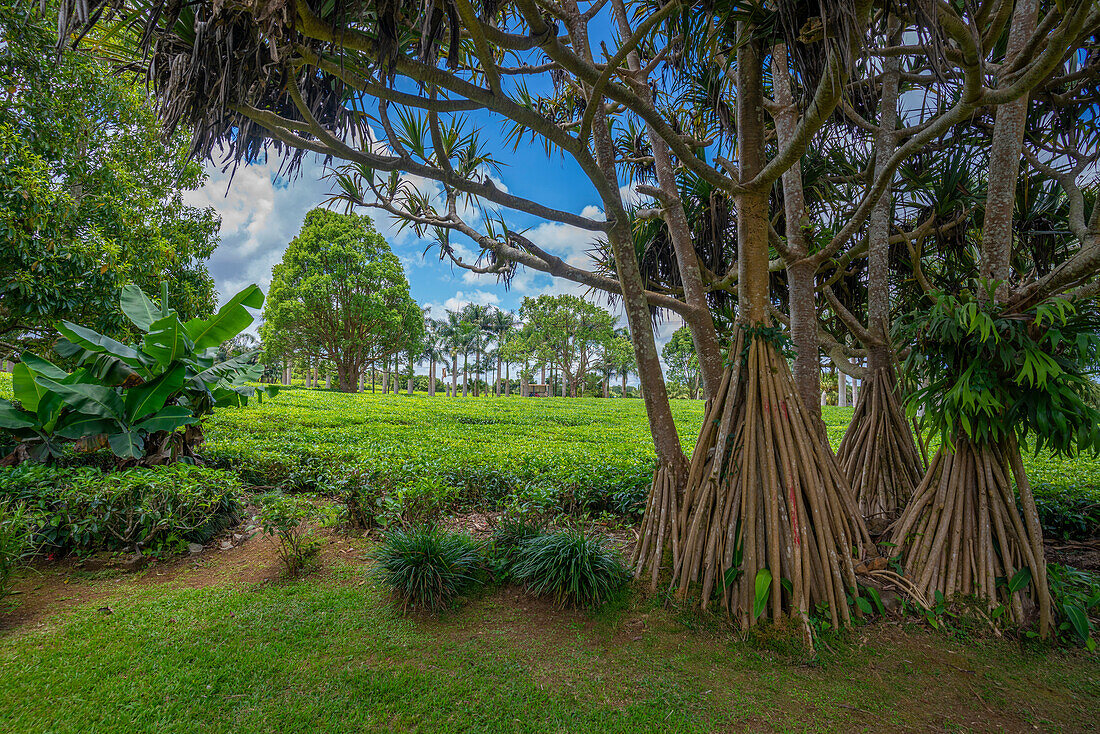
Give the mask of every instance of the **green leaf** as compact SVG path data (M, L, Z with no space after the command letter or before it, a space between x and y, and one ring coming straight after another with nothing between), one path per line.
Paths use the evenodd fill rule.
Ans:
M76 411L88 415L109 418L122 422L125 414L125 407L123 401L113 389L105 386L81 383L73 384L66 384L40 377L38 379L39 383L61 396L62 400Z
M175 314L171 314L152 323L149 332L143 339L143 350L148 354L156 359L159 364L166 365L184 357L194 348L194 344L188 334L186 328Z
M126 413L130 422L135 422L161 409L169 398L181 389L185 376L185 365L177 364L174 368L162 374L143 385L129 388L125 392L125 401Z
M17 408L10 402L0 398L0 429L18 429L33 428L37 426L38 422L33 414Z
M252 323L253 319L245 307L258 309L263 305L264 295L257 285L253 284L242 290L208 319L193 319L187 323L186 328L197 349L203 349L216 346L240 333Z
M768 601L769 593L772 581L772 574L768 568L761 568L756 575L755 584L755 596L753 608L754 615L754 619L759 618L765 610Z
M35 383L35 373L24 362L20 362L12 369L13 389L15 398L21 402L23 408L31 412L37 412L39 402L48 392L46 388Z
M100 354L109 354L135 368L142 366L137 350L99 333L66 321L62 321L57 328L70 342L89 351Z
M99 435L117 430L118 424L114 421L102 418L77 414L73 414L69 420L55 431L55 435L62 438L75 439Z
M1030 568L1025 566L1018 570L1008 584L1009 593L1015 593L1025 588L1031 581L1032 576Z
M132 323L140 329L148 332L153 322L162 317L160 308L136 285L129 284L124 286L121 293L120 304L122 311Z
M858 608L865 614L871 614L873 608L870 602L865 598L861 596L856 596L854 600Z
M24 351L20 356L21 362L27 365L33 372L51 379L62 380L69 376L69 373L58 367L51 362L28 351Z
M1089 639L1090 635L1090 623L1085 612L1080 606L1073 604L1064 604L1063 610L1079 639L1083 642Z
M151 433L159 431L173 431L181 427L198 422L187 407L179 406L167 406L151 417L133 426L133 429Z
M115 455L121 458L139 458L143 455L144 443L140 435L135 431L108 435L108 441L109 445Z

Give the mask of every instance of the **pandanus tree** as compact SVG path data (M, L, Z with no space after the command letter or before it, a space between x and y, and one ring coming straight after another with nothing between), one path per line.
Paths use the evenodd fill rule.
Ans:
M636 561L656 582L669 560L681 595L700 592L703 606L714 596L744 624L788 614L804 616L821 604L836 623L848 620L847 594L858 596L852 555L870 551L867 534L841 471L793 384L769 297L772 259L771 194L841 104L858 55L936 56L932 112L863 183L828 236L807 245L807 271L817 273L856 248L869 215L901 164L977 111L1011 102L1054 72L1098 20L1091 2L1072 0L1049 7L1010 65L1000 63L1009 4L945 5L904 4L895 9L903 40L894 48L875 42L889 25L874 2L732 3L706 7L683 1L637 5L517 0L475 8L468 0L436 4L351 2L223 3L204 0L181 7L122 0L104 2L64 3L61 27L127 25L108 46L129 64L147 70L168 122L193 122L201 155L226 145L235 161L250 161L269 148L289 156L292 168L306 150L345 162L337 170L338 194L353 206L377 206L432 234L441 255L460 268L509 278L519 265L617 294L625 309L658 461ZM482 143L460 116L487 112L505 120L514 142L532 141L575 162L598 196L602 217L579 215L511 193L492 183ZM632 117L649 140L654 168L651 196L668 231L681 286L671 290L646 287L616 166L626 162L614 135ZM652 334L652 309L671 309L689 324L711 407L689 466L682 455ZM736 259L723 274L702 271L679 197L679 174L698 175L736 203ZM461 215L472 200L576 227L603 237L614 258L614 275L578 267L540 248L500 216L472 224ZM733 121L714 135L682 112L681 61L694 56L708 61L715 109ZM797 114L781 135L764 88L779 47L799 93ZM729 365L723 373L707 288L737 287L737 326ZM1056 280L1079 283L1100 260L1090 245L1089 254L1040 279L1030 295L1040 299ZM609 11L617 36L595 48L592 25L604 23ZM477 261L467 261L449 241L457 233L478 247ZM440 183L442 195L428 198L403 173Z

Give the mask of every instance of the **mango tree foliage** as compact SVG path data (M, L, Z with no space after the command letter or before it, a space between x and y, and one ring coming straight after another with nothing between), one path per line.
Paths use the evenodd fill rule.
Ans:
M409 286L399 261L367 216L341 214L317 207L308 213L299 235L289 244L281 262L275 266L261 334L267 352L288 355L302 352L334 363L342 392L352 392L358 388L358 377L368 368L393 355L415 348L423 341L425 326L422 312L409 293Z
M57 336L51 324L64 318L121 338L132 330L117 308L121 287L129 282L157 291L161 280L169 282L169 303L185 318L210 314L216 305L213 283L205 264L217 244L218 219L213 210L186 206L182 195L203 183L202 166L187 157L187 131L183 128L166 139L156 117L154 103L134 75L112 73L107 66L75 51L57 54L55 29L21 0L0 6L0 211L0 352L10 353L32 345L41 346Z
M119 307L135 331L145 334L138 344L128 345L88 328L64 320L55 325L63 336L55 346L55 351L78 366L70 372L26 350L13 370L14 401L0 399L0 441L13 444L2 463L13 464L26 459L47 460L60 456L65 444L76 441L81 449L95 449L106 445L123 462L151 465L193 459L195 446L203 439L198 420L216 407L245 405L251 396L263 397L251 383L258 378L262 367L254 362L252 351L218 362L221 344L250 326L253 320L248 310L263 306L263 294L256 285L249 285L208 319L194 318L184 321L177 312L167 306L166 285L159 305L132 284L123 289ZM278 388L270 385L265 391L272 395Z

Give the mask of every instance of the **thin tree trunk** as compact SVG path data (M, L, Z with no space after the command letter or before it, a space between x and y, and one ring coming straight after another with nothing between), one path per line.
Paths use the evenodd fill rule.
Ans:
M718 390L722 375L723 362L716 332L702 282L698 259L690 229L679 195L678 183L668 146L652 126L647 124L647 134L654 159L654 166L658 185L663 195L661 203L662 214L668 230L675 254L685 300L692 313L683 317L691 335L699 361L706 397L712 397ZM632 35L625 3L621 0L613 0L615 19L619 30L620 40L627 41ZM636 79L632 86L645 102L653 104L652 92L646 80ZM632 50L627 56L628 69L635 72L642 69L638 53Z
M814 421L820 421L820 367L816 300L815 265L807 260L808 248L806 228L810 226L806 210L800 162L795 162L782 176L786 236L789 258L786 267L788 281L791 337L796 353L792 369L795 383L807 411ZM787 145L794 135L798 120L798 111L791 92L786 45L780 43L774 47L772 59L773 85L776 107L773 117L780 146Z
M1015 199L1029 99L1029 94L1024 94L1015 101L999 106L996 111L989 158L988 183L981 248L980 276L1002 282L997 291L998 300L1003 300L1007 295L1012 249L1012 225ZM1014 10L1006 51L1006 66L1016 60L1035 31L1038 8L1037 0L1018 0Z

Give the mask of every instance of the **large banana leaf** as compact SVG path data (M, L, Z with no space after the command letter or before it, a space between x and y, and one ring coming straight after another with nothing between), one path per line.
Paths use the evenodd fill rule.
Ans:
M89 436L101 435L118 429L117 422L103 418L72 413L70 418L65 421L53 434L59 437L69 439L77 439Z
M72 343L94 353L101 354L109 354L136 369L142 366L137 350L92 330L63 320L57 326L58 330Z
M38 380L43 386L60 395L63 401L76 412L87 415L113 419L121 424L125 424L125 406L121 397L111 388L106 386L80 383L74 384L65 384L39 376Z
M252 323L253 319L245 307L258 309L262 307L264 299L263 293L256 284L251 284L237 294L208 319L193 319L187 323L187 330L197 349L201 350L216 346L240 333Z
M257 354L259 350L252 350L214 365L197 373L192 380L207 384L215 383L222 379L230 376L240 370L250 367L249 361Z
M60 380L64 380L69 374L49 361L34 354L28 351L24 351L20 356L21 363L25 364L34 372L51 379Z
M165 366L190 354L195 345L189 336L186 328L175 314L170 314L151 323L148 334L143 338L143 351L156 359L159 364Z
M184 426L197 422L197 418L193 416L188 408L181 406L167 406L151 417L133 426L134 431L145 431L151 433L159 431L173 431Z
M140 434L136 431L130 431L121 433L108 435L108 443L115 455L121 458L142 458L144 449L144 442Z
M32 429L39 425L35 415L24 410L17 409L10 401L0 398L0 428L13 430L26 429Z
M14 366L12 373L14 396L22 405L25 410L37 413L40 400L48 394L48 390L35 382L35 372L30 369L25 362L20 362Z
M132 423L160 410L164 407L166 400L180 389L184 383L185 367L182 363L178 365L143 385L127 389L125 395L125 405L128 421Z
M120 305L123 312L135 326L144 331L149 332L152 324L165 315L159 307L136 285L128 284L122 288Z

